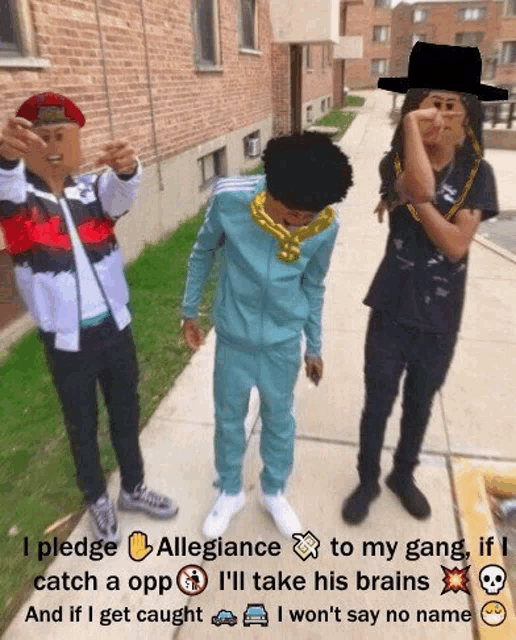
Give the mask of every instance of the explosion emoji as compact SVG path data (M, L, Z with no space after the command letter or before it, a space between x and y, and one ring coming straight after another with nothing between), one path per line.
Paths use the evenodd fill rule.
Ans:
M456 593L460 591L464 592L468 594L470 593L466 585L468 580L467 573L470 567L469 565L464 569L459 569L456 567L449 569L441 565L441 567L445 574L443 581L445 585L440 595L442 595L449 591L452 591Z

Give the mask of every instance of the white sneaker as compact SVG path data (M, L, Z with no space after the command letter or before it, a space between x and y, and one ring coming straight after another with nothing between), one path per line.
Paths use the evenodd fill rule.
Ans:
M266 494L261 492L261 501L263 506L271 515L278 529L283 535L290 539L294 533L301 533L302 530L301 525L296 515L285 498L281 491L274 495Z
M238 495L229 495L224 492L220 492L219 496L212 510L204 522L203 531L204 535L210 539L215 538L221 535L226 531L231 519L245 504L245 495L242 490Z

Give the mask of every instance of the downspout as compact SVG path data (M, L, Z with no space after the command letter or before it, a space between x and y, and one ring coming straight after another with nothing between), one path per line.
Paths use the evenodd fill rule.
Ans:
M98 28L100 45L101 53L101 57L103 72L106 99L108 111L108 116L111 139L114 140L114 127L112 115L112 112L109 94L106 65L105 60L104 46L103 41L98 4L98 0L95 0L95 7L96 19Z
M164 187L161 168L161 163L158 152L158 148L154 108L152 94L152 85L147 41L145 25L144 9L143 0L140 0L142 21L143 35L145 55L146 71L148 87L150 112L152 128L153 143L158 174L159 188L160 191L164 191Z

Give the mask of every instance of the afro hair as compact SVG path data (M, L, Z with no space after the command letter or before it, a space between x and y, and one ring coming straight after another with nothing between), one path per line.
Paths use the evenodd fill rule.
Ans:
M347 157L331 140L327 135L318 132L304 131L305 132L271 138L268 143L262 156L266 178L267 189L273 198L290 208L313 212L320 211L330 204L340 201L344 198L353 182L352 177L352 170Z

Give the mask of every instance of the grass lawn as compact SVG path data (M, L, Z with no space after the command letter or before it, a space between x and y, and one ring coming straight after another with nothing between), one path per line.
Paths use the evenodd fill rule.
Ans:
M2 507L0 514L0 556L2 560L2 575L0 579L0 636L31 590L34 577L44 572L50 561L40 563L32 555L26 558L23 554L23 538L28 535L30 542L58 537L61 541L67 538L84 512L85 507L75 482L75 472L63 424L60 406L44 359L42 347L35 330L30 330L11 350L0 366L0 414L2 421L0 436L0 496ZM183 343L179 313L189 255L204 214L204 207L197 215L184 222L170 235L156 244L147 246L126 271L130 290L133 315L133 332L137 348L140 373L141 424L145 425L190 359L192 351ZM101 394L99 394L99 439L102 465L107 474L116 468L116 459L109 440L107 414ZM336 109L316 123L339 126L339 133L333 138L340 139L354 117ZM212 303L216 279L213 275L207 285L201 310L203 314L201 324L206 332L210 327L209 309ZM68 514L74 514L68 522L49 534L44 535L45 529ZM264 173L262 165L247 173Z
M334 142L338 142L342 137L356 115L354 112L349 112L343 111L339 108L333 108L330 112L315 122L316 125L336 127L339 129L337 133L331 137Z
M365 98L360 96L348 95L346 98L346 106L353 107L360 107L364 104L365 100Z

